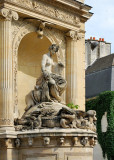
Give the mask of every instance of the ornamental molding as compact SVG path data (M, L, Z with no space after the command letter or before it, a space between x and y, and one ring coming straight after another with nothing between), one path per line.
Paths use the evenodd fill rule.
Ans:
M74 25L76 27L80 28L80 17L76 12L72 13L72 11L67 8L62 4L56 4L56 6L54 2L48 2L47 4L47 2L43 0L37 1L39 0L6 0L4 1L9 2L24 9L24 8L28 10L29 8L29 10L42 15L46 16L50 18L53 18L62 22L64 22L68 24Z
M18 91L17 86L17 79L18 63L18 51L19 45L23 37L27 34L31 32L35 32L36 31L36 27L32 25L30 25L30 24L26 22L25 24L25 22L21 22L21 24L16 31L15 33L15 28L13 32L15 34L13 38L13 79L14 77L13 81L14 95L14 108L17 108L18 102L18 93L17 89Z
M80 40L85 37L83 36L85 35L83 35L78 31L70 31L66 33L66 38L71 39L75 41Z
M0 118L0 126L5 125L9 125L7 126L12 125L13 125L14 121L13 123L13 119Z
M0 9L1 16L0 19L5 19L3 20L11 21L13 19L14 20L18 20L19 16L18 16L17 12L4 8Z

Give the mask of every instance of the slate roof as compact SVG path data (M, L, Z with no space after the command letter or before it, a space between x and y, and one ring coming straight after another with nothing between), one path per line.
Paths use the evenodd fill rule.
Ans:
M86 70L86 75L91 73L95 72L108 68L112 66L114 66L114 54L112 54L98 59L90 66L88 66Z

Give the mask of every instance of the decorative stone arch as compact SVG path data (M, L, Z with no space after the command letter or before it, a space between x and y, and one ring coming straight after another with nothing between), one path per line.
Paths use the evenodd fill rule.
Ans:
M37 31L37 27L32 24L33 23L24 22L21 26L14 38L13 41L13 47L12 45L13 51L13 89L14 105L14 110L15 114L17 112L18 98L17 79L18 63L18 49L21 41L24 37L25 36L30 33L32 32L36 32ZM59 44L59 43L57 39L51 32L49 29L45 28L44 32L44 36L46 36L53 45L53 43L55 44ZM62 55L62 51L61 48L57 55L57 61L61 61L61 56L59 55Z

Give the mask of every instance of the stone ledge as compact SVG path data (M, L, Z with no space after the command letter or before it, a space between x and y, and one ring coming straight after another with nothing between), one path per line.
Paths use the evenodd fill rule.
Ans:
M82 129L62 129L55 128L51 129L38 129L34 130L20 131L7 131L0 133L0 138L15 138L19 137L17 138L30 137L28 136L32 134L33 137L48 136L83 136L81 135L86 136L92 136L97 137L97 134L94 132L90 130Z
M9 131L5 133L1 133L0 136L0 140L2 137L2 143L6 141L6 139L8 139L12 142L12 146L10 143L9 147L12 148L26 148L32 146L30 147L37 148L41 148L46 147L50 148L57 147L87 147L91 148L96 144L97 136L95 132L89 130L81 129L61 129L56 128L52 129L40 129L28 131L12 131L14 132Z
M90 130L82 129L66 129L55 128L51 129L40 129L32 130L28 131L30 130L26 131L18 131L14 133L17 133L18 137L25 136L26 134L26 136L30 134L34 135L35 137L35 135L38 136L48 135L59 136L61 135L68 136L78 135L77 136L83 135L87 135L85 136L90 135L96 135L96 133Z

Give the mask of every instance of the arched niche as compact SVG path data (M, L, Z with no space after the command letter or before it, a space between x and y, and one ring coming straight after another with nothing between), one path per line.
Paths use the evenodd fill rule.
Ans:
M23 84L23 81L26 81L28 84L29 79L26 79L25 76L22 80L21 77L22 67L21 67L23 60L21 60L25 53L22 54L20 50L25 47L26 49L26 50L31 47L31 48L32 52L35 51L34 54L37 52L38 55L44 54L47 52L48 48L46 48L46 41L49 45L52 44L59 44L59 42L57 38L59 36L55 36L52 31L47 28L45 28L44 33L44 38L42 39L38 39L37 36L36 32L37 28L32 24L24 21L21 25L16 34L14 34L13 43L13 47L12 45L13 50L12 55L13 53L13 88L14 106L14 117L16 118L22 115L24 111L25 106L25 95L26 93L22 91L25 89L24 84L20 90L19 87L18 88L19 82ZM25 71L23 67L23 74L26 74L26 76L31 77L34 79L34 82L40 73L38 71L38 75L37 75L36 71L35 74L31 72L32 76L28 74L27 73L26 67L25 66ZM57 61L62 61L61 56L64 57L62 52L61 47L60 47L59 51L55 57L54 60ZM35 49L35 47L32 47L30 46L35 45L35 42L37 47L42 46L42 53L38 52ZM35 84L33 81L29 88L28 86L28 91L32 90ZM39 66L41 63L41 57L39 57L38 61L35 59L38 63ZM27 57L26 58L26 62L27 64L27 60L29 56ZM36 44L35 39L37 39L37 43ZM30 45L27 44L28 41ZM20 75L17 73L20 72ZM31 40L34 39L33 41ZM24 45L25 44L27 45ZM26 53L27 55L27 52Z
M25 101L25 97L32 89L33 91L36 81L36 80L41 74L41 63L43 54L48 53L48 49L51 44L50 40L45 36L44 35L43 39L39 39L36 32L31 32L24 36L19 45L18 52L18 64L17 81L18 99L18 105L19 115L21 116L23 113L26 106ZM56 56L54 58L56 61Z

